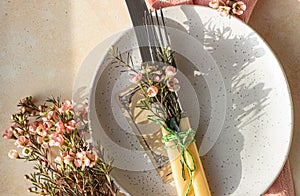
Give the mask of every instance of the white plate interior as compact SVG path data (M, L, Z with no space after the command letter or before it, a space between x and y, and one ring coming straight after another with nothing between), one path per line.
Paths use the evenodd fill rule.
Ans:
M208 142L200 151L205 156L201 157L213 195L258 195L263 193L272 183L280 171L287 157L292 135L292 116L290 96L286 80L279 64L272 52L265 43L255 32L242 22L234 18L229 19L220 17L214 10L199 6L179 6L164 9L167 25L188 33L201 44L197 44L199 56L204 57L196 63L192 63L186 58L186 54L177 57L177 63L181 72L180 77L186 90L191 96L180 96L185 107L192 115L190 124L200 130L196 137L203 142L206 133L213 138L206 138ZM118 167L111 173L121 187L133 195L175 195L175 189L170 185L163 184L132 131L128 124L120 114L113 95L121 89L129 85L126 74L120 75L108 64L105 52L100 55L90 55L93 59L97 58L95 66L92 70L96 71L91 83L90 100L90 112L89 116L94 139L101 142L110 156L115 160ZM116 42L113 38L110 43L121 47L130 39L125 32ZM200 71L208 74L197 78L190 75L194 67ZM221 130L214 133L208 130L209 126L221 126ZM172 46L180 42L171 36ZM215 81L215 87L209 87L211 81ZM204 64L215 68L206 70ZM190 65L181 68L179 64ZM80 88L80 84L75 84L75 88ZM218 123L214 123L215 118L219 118ZM89 85L88 81L83 85ZM224 122L220 123L224 116ZM99 47L94 50L100 51Z

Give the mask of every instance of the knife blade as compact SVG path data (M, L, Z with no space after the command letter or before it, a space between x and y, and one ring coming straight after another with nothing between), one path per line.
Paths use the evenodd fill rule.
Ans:
M149 11L146 4L144 0L125 0L127 5L127 6L131 19L134 29L138 43L141 56L143 62L147 62L151 61L151 54L149 48L151 46L146 46L147 35L146 34L143 30L144 30L144 18L145 12L149 13Z

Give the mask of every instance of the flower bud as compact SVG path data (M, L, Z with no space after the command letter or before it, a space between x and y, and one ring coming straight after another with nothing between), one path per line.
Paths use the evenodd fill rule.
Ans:
M166 51L171 52L172 50L170 46L167 46L166 49Z
M26 111L26 107L22 107L21 109L21 113L25 113Z
M147 93L149 97L155 97L156 96L158 92L158 88L155 86L151 86L147 89Z
M24 179L29 180L30 179L29 175L25 174L27 175L24 175Z
M41 111L43 111L44 107L45 106L40 105L39 107L38 105L38 109Z
M25 98L24 98L19 101L23 104L27 103L26 102Z
M37 190L37 188L35 187L31 187L26 190L31 193L32 192L36 192Z
M13 133L14 135L13 130L13 128L9 127L11 128L6 129L4 134L1 136L6 139L10 139L13 138Z
M30 116L35 116L36 115L36 111L34 110L32 110L30 114Z
M11 149L8 154L8 157L11 159L15 159L19 158L19 155L17 151L13 149Z
M44 195L48 193L48 191L44 189L41 191Z

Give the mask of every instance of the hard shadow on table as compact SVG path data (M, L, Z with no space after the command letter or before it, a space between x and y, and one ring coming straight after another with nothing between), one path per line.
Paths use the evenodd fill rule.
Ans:
M259 83L254 85L250 83L246 85L243 81L256 73L252 72L245 74L241 71L247 67L247 66L265 53L263 49L257 48L258 42L253 34L237 36L233 36L231 27L217 28L210 22L203 24L200 18L195 18L198 14L190 10L187 12L184 7L182 9L187 18L194 18L184 23L190 28L188 33L202 43L206 49L215 60L223 77L224 82L226 89L226 108L225 121L219 137L214 146L205 156L201 157L209 183L213 195L229 195L235 191L241 180L242 172L241 158L240 154L243 149L244 142L244 138L242 134L246 125L263 115L262 109L267 106L267 97L271 90L265 88L263 83ZM196 137L199 146L209 124L210 112L204 113L205 111L214 110L208 105L200 104L200 120L198 130ZM175 21L167 20L167 25L185 31L185 28L181 28ZM204 95L199 93L199 97ZM204 100L199 98L199 101Z

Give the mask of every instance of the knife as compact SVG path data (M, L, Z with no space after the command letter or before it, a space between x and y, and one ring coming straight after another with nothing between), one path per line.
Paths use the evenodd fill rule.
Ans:
M144 0L125 0L127 5L128 10L130 15L133 26L134 27L140 27L134 29L138 43L141 56L143 62L147 62L152 60L151 55L149 48L150 46L145 46L145 40L147 40L148 39L146 35L143 31L144 28L142 28L144 25L144 18L145 12L148 13L149 13L149 11L146 4Z

